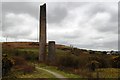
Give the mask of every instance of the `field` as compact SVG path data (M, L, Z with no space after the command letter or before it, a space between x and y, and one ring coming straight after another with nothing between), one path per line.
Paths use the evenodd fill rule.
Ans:
M104 68L102 69L98 69L93 73L94 77L98 74L99 74L99 77L102 78L116 78L120 76L120 72L119 74L120 70L120 69L110 68Z
M17 62L14 62L14 64L10 72L8 72L7 76L3 76L3 77L10 78L62 78L60 77L67 78L119 78L120 76L120 68L112 67L116 64L112 64L114 63L110 61L114 60L112 59L116 57L119 55L112 55L102 54L102 52L98 51L97 51L92 54L91 55L91 51L82 49L77 49L76 47L74 51L71 51L71 47L57 44L56 47L56 59L55 64L41 63L38 62L39 48L38 43L32 42L9 42L7 43L2 43L2 55L7 54L9 58ZM100 64L99 67L95 67L95 70L91 71L89 69L88 65L91 66L91 62L93 61L96 62ZM47 51L48 53L48 50ZM56 75L57 74L59 75Z

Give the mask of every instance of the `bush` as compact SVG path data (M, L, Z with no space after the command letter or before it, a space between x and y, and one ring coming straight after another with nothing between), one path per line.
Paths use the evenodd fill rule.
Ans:
M87 67L88 67L90 71L96 71L94 70L100 66L100 63L98 61L94 60L90 61L87 65Z
M15 62L15 64L14 68L17 70L21 71L25 73L29 73L34 71L35 69L35 67L27 64L27 62L24 58L20 57L15 57L13 58Z
M120 68L120 56L116 56L112 58L112 67L116 68Z
M24 57L26 60L31 61L38 60L38 54L34 53L35 52L27 51L29 52L25 52Z
M25 51L15 50L13 54L15 55L13 56L20 56L24 58L26 60L31 61L38 60L38 54L34 52L30 51Z
M94 57L89 57L89 61L96 61L100 63L99 68L104 68L108 67L108 63L107 62L103 57L97 56L92 56Z
M15 64L16 65L22 65L27 64L26 60L24 58L16 56L13 57Z
M28 65L24 65L24 67L23 65L21 70L25 73L30 73L34 71L35 69L35 67L33 66Z
M2 58L2 75L4 76L8 74L8 71L9 73L14 63L12 59L10 59L5 53Z
M77 56L70 54L71 55L66 54L66 55L60 57L58 61L58 64L61 66L73 68L78 68L79 66L79 60Z

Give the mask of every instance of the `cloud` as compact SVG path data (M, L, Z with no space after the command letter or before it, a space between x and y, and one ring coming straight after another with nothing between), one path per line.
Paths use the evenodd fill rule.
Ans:
M2 27L2 25L1 27L2 23L2 3L0 1L0 32Z
M35 19L39 19L39 16L38 18L40 11L40 5L44 3L41 2L3 2L2 5L2 10L3 12L1 13L5 14L9 12L9 13L22 14L23 13L31 15L31 16L37 18Z
M49 4L48 2L48 11L47 9L48 13L47 11L47 17L48 23L52 24L50 23L60 24L63 20L68 14L68 12L66 8L66 6L65 8L63 4L55 3L51 3ZM51 6L53 7L50 7Z
M117 18L116 17L116 22L110 21L111 17L112 17L110 13L104 12L102 13L98 13L92 18L90 22L91 26L92 26L96 29L101 32L110 32L108 31L118 33L118 28L117 30L118 26Z
M85 47L91 49L97 49L102 50L102 49L106 50L110 50L113 49L113 45L115 50L116 49L117 51L116 43L118 43L118 29L117 22L118 24L117 17L117 3L83 3L83 5L82 6L80 2L79 4L80 4L79 6L75 6L68 3L63 4L61 3L66 9L68 13L62 20L62 22L59 26L59 23L52 24L48 23L48 28L52 29L52 33L49 33L50 38L48 37L50 39L52 39L56 41L57 42L69 45L69 44L73 44L73 45L78 47L81 48ZM69 9L68 5L72 7ZM67 7L67 8L65 7L66 5ZM105 46L108 45L110 46ZM59 17L58 15L57 17ZM110 7L111 6L113 7ZM54 12L53 13L54 15ZM54 37L55 36L57 37ZM111 43L113 44L110 44Z
M98 50L110 50L112 49L117 50L118 36L118 20L117 22L118 16L118 7L117 3L112 3L108 2L104 3L104 2L99 3L93 2L95 3L85 2L68 2L62 3L64 2L59 3L55 2L54 3L50 2L48 3L47 4L47 37L48 37L47 41L52 40L56 41L56 43L68 45L72 44L72 45L80 48L84 48ZM19 3L4 3L3 6L3 13L5 13L3 16L3 34L15 39L20 39L17 41L27 41L33 40L34 41L38 40L38 33L39 27L38 29L39 13L39 7L40 3L31 3L21 2Z
M20 14L8 13L5 17L5 19L3 23L3 36L7 36L11 38L22 39L32 39L36 38L37 33L38 21L33 17L28 14Z

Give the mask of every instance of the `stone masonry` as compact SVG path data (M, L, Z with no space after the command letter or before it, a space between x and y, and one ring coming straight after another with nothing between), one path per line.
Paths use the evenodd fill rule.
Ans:
M55 58L55 41L49 41L48 46L48 61L50 62L54 62Z
M39 43L39 61L42 62L46 60L46 4L42 4L44 5L40 6L40 23L39 27L40 25L40 30Z

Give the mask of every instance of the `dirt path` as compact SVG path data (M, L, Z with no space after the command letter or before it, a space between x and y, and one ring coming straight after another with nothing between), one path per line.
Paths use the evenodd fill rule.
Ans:
M54 75L55 77L60 79L61 80L68 80L64 78L67 78L62 75L57 73L50 70L44 69L45 68L35 67L38 69L43 70Z

